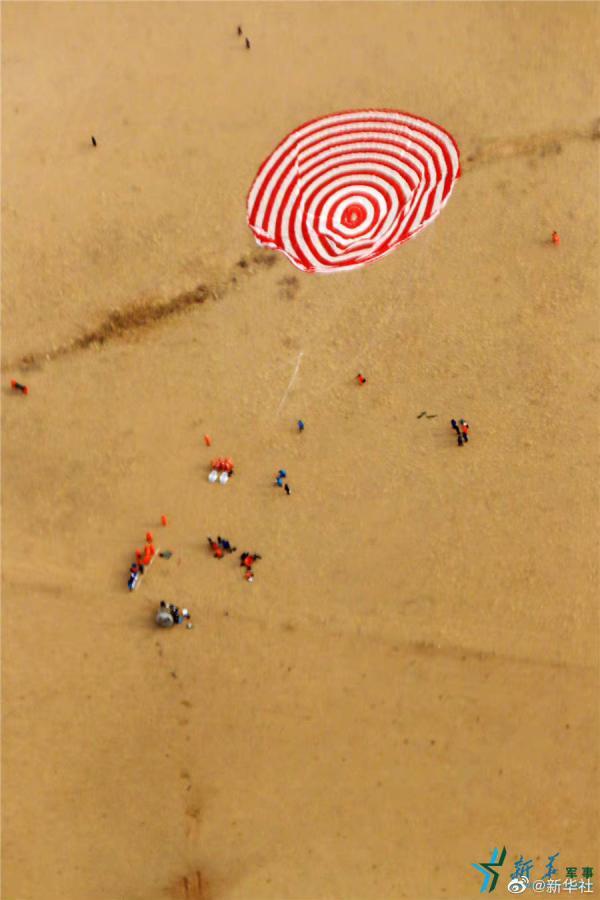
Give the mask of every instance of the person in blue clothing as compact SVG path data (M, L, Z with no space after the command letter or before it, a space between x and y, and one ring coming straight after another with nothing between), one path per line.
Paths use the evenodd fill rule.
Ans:
M128 588L131 592L137 587L140 577L141 573L138 565L134 563L130 568L128 582Z
M232 547L229 541L218 536L217 541L220 547L225 551L231 553L235 552L236 547Z

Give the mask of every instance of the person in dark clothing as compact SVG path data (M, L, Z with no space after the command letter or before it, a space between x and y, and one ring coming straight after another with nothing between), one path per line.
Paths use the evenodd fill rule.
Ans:
M229 541L218 536L217 540L220 547L225 551L231 553L235 552L236 548L231 546Z
M291 490L287 482L286 484L285 482L284 489L287 495L289 495L291 494Z
M246 50L251 48L251 45L249 40L246 36L245 41Z

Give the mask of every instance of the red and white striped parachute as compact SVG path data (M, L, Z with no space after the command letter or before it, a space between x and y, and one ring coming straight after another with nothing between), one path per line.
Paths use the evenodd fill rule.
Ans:
M395 247L414 236L435 218L447 202L460 171L458 147L450 134L432 122L405 113L389 110L363 110L334 114L307 123L288 135L262 165L248 195L248 223L260 245L280 250L301 270L311 272L345 271L358 268L391 252Z

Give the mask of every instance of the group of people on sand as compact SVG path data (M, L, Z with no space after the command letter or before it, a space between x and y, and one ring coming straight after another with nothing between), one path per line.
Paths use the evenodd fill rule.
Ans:
M457 435L458 446L463 446L463 444L468 442L469 438L469 424L465 420L461 418L458 423L453 418L450 423Z
M131 592L137 587L145 570L152 562L156 554L152 533L149 530L146 534L146 542L144 552L138 549L135 550L136 562L131 565L129 572L128 588ZM155 618L156 623L162 627L171 627L187 619L187 628L192 628L191 615L187 609L180 610L176 605L160 601L160 605ZM168 559L172 555L170 551L158 554ZM162 516L163 525L167 524L166 516Z
M212 537L208 536L207 540L214 557L219 559L223 558L224 553L233 553L238 549L232 545L230 541L219 536L215 541ZM244 577L248 582L252 582L254 578L253 566L256 561L262 558L256 551L252 553L245 551L240 554L240 565L245 568Z
M216 541L209 536L207 539L214 556L217 558L222 558L225 552L232 553L238 548L232 547L229 541L218 536Z
M287 477L287 473L285 469L280 469L275 477L274 486L279 487L284 487L285 493L289 496L291 493L291 488L287 482L284 483L284 479Z
M140 578L145 573L145 568L151 564L156 554L156 550L153 541L153 536L151 532L147 532L144 553L138 549L135 550L136 562L131 565L129 572L128 584L128 588L131 592L138 586Z
M156 553L151 532L147 532L144 553L136 549L136 562L131 565L129 572L128 587L130 591L136 588L146 566L150 565ZM188 619L187 627L192 628L190 612L186 609L181 610L175 605L161 601L156 617L157 624L162 627L171 627ZM232 554L238 549L227 539L217 535L216 541L208 535L207 540L214 557L220 559L227 553ZM250 583L254 580L254 564L263 557L255 552L243 551L240 555L240 565L244 570L244 579ZM462 418L459 420L451 419L450 423L457 436L458 446L462 446L469 441L469 423ZM226 478L233 474L233 459L220 457L212 460L211 465L215 474L219 472ZM292 492L286 480L287 474L286 469L280 469L275 477L274 486L284 488L287 495ZM366 383L366 378L360 374L356 377L360 385ZM298 419L298 429L300 433L304 430L304 422ZM163 525L167 521L163 516Z
M187 629L192 628L191 615L187 609L180 610L175 604L168 604L164 601L160 601L159 609L156 615L156 623L162 627L171 627L182 622L187 619Z
M262 558L257 552L251 553L244 551L240 556L240 565L245 567L244 577L248 582L252 582L254 579L254 575L252 567L256 561Z

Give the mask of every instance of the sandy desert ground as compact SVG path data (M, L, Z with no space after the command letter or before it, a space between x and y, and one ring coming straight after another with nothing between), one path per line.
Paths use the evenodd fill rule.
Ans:
M471 865L505 844L508 853L496 896L505 895L509 867L521 853L542 873L547 856L560 851L557 866L598 866L598 505L597 480L598 4L588 3L248 3L4 3L2 7L2 190L3 899L8 900L462 900L478 896L481 878ZM462 149L463 173L448 206L433 226L383 260L358 272L323 277L299 273L281 255L257 248L245 221L245 196L260 163L284 135L305 121L334 111L375 106L407 110L448 128ZM137 593L124 587L132 553L149 527L174 556L153 566ZM235 561L210 558L205 536L218 533L263 555L253 585L246 584ZM196 628L158 631L151 618L160 598L191 608ZM233 455L238 473L226 489L206 482L211 453ZM472 441L459 451L447 424L452 415L470 419ZM272 473L285 466L293 496L272 488ZM10 391L11 377L30 385L28 398ZM235 31L239 23L253 43L247 52ZM363 389L352 380L359 370L370 379Z

